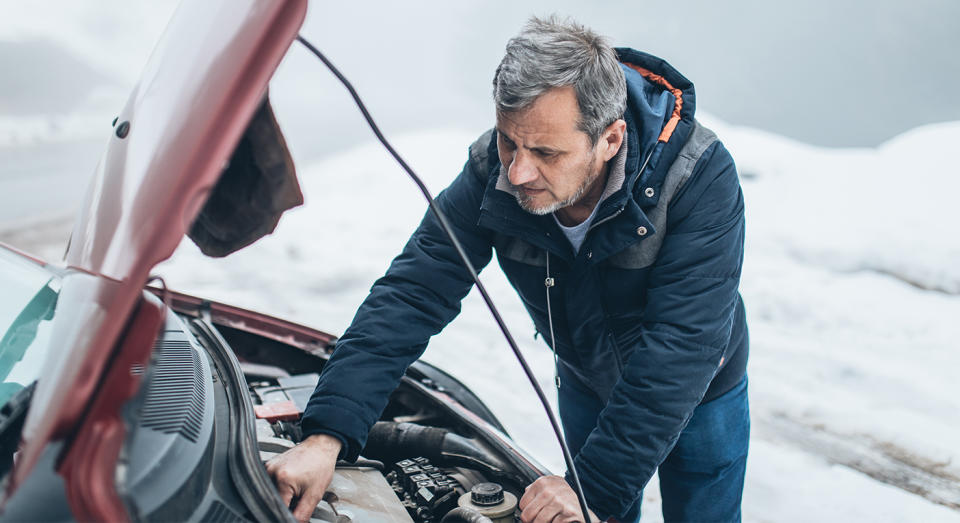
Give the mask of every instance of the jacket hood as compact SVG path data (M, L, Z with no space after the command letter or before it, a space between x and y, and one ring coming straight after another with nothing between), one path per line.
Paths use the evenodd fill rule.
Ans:
M643 173L643 187L653 187L654 197L634 194L641 207L656 204L666 170L688 138L693 127L695 110L695 92L693 83L662 59L647 53L628 48L615 48L626 78L628 99L626 112L628 156L626 166L627 173L638 173L644 161L649 161ZM640 177L628 177L625 185L628 190L633 190Z

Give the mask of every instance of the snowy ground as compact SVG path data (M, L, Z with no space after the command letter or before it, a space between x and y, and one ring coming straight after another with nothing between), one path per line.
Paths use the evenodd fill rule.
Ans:
M738 162L748 207L747 253L742 283L752 340L750 376L753 437L743 507L745 521L960 521L960 390L955 377L960 365L960 263L960 241L952 227L960 221L960 211L953 200L960 191L960 179L948 145L960 142L960 122L912 130L876 149L820 149L705 118L724 140ZM157 270L172 288L284 317L338 334L345 328L373 280L382 274L426 209L421 196L377 144L367 144L299 170L307 204L285 216L275 234L224 260L205 259L188 240ZM433 341L424 358L456 374L483 398L520 444L555 472L564 468L543 412L475 291L466 299L461 316ZM436 193L459 171L475 133L442 130L397 137L395 144ZM546 389L552 384L551 356L545 345L532 338L534 328L495 262L481 275ZM21 231L0 238L37 248L55 259L63 247L36 241L32 234ZM657 488L647 488L644 520L659 521Z

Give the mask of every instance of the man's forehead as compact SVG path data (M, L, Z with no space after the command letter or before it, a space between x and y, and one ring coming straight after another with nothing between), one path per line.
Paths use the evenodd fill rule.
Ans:
M551 90L538 98L531 106L519 111L496 111L497 131L515 142L521 141L528 147L536 146L538 142L551 142L544 145L559 144L582 140L586 136L579 128L579 110L571 88L569 93L557 93L558 89Z

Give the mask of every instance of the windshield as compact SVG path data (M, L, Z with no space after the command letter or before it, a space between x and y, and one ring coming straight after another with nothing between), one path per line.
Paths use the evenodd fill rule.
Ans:
M0 249L0 406L4 405L23 388L28 386L37 379L48 350L50 332L60 288L60 278L53 273L4 249Z

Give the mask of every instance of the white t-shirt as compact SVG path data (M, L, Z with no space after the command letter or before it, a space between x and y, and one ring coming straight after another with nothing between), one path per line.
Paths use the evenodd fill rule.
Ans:
M555 212L552 215L558 226L570 242L574 249L575 253L578 253L580 248L584 241L587 232L600 206L598 202L588 218L579 224L571 227L564 226L557 218Z
M579 253L579 250L583 243L586 235L601 203L608 197L621 188L625 182L625 166L627 147L627 138L625 133L621 147L612 160L605 188L600 199L592 211L589 217L581 223L572 227L567 227L561 224L554 212L552 215L558 226L573 246L575 253Z

